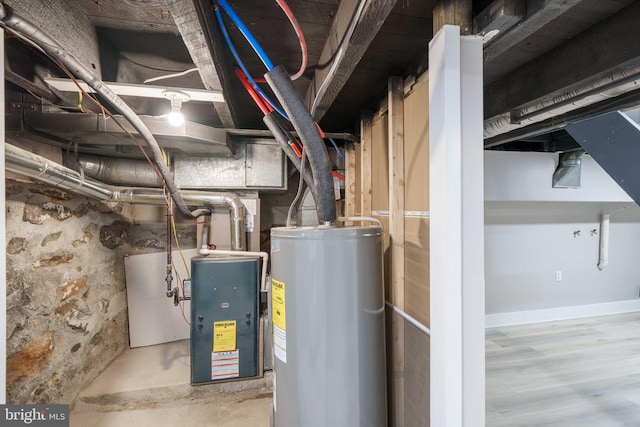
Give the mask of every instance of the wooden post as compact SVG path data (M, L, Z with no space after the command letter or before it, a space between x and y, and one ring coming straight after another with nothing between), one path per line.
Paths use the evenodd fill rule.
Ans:
M404 212L405 208L404 159L404 136L403 81L401 77L390 77L388 84L388 99L389 123L388 127L389 155L389 228L391 251L391 291L391 302L404 311Z
M345 153L345 216L352 217L357 215L357 207L360 194L358 183L359 179L359 171L357 167L359 151L359 145L353 144L346 148ZM350 225L353 223L349 222L346 224Z
M444 25L455 25L459 26L461 35L468 35L472 33L473 24L472 15L472 0L439 0L433 10L433 35L437 34Z
M361 214L364 216L372 216L372 143L373 137L372 132L373 120L373 116L372 112L368 111L362 114L361 121L361 180Z
M390 290L389 294L390 302L401 310L405 310L404 291L404 275L405 271L404 248L405 237L404 232L405 191L404 178L404 92L403 81L401 77L390 77L388 83L388 142L389 174L389 230L391 261ZM392 414L390 423L394 426L405 426L405 378L405 321L393 312L391 326L391 331L393 366L393 378L391 406Z

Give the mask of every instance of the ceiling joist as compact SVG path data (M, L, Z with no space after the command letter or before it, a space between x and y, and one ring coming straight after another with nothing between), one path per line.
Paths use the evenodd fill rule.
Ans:
M205 36L193 0L168 0L168 5L180 33L192 59L197 68L203 83L208 90L222 91L222 86L208 42ZM214 103L213 106L224 127L229 128L235 127L233 117L228 104L226 103Z
M349 78L396 3L396 0L343 0L339 7L320 57L319 64L327 64L326 66L316 69L305 99L307 105L310 109L315 120L319 121L327 111ZM358 18L350 36L349 30L354 17Z

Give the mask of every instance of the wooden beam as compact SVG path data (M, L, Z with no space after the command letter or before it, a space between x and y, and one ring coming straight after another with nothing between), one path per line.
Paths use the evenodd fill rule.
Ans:
M362 113L361 124L361 131L360 135L361 141L361 214L364 216L372 216L372 145L373 137L372 133L373 119L373 113L369 111Z
M511 112L535 101L552 101L556 98L564 99L563 93L575 93L576 86L591 86L590 79L600 79L609 73L622 70L625 75L632 68L640 67L640 44L636 43L640 36L640 27L637 22L640 17L640 2L635 2L630 5L559 46L500 79L485 87L485 117L489 118Z
M564 1L546 0L527 0L526 13L525 19L516 27L499 38L484 50L484 59L485 63L489 63L506 53L517 44L538 31L544 26L570 9L579 4L585 0L568 0Z
M223 90L222 84L218 75L211 49L202 26L195 6L193 0L167 0L169 9L192 59L197 68L203 83L207 89L214 90ZM231 111L228 104L226 102L212 104L223 126L229 128L235 127Z
M28 20L41 29L49 36L60 44L80 62L92 71L97 77L102 78L99 48L96 27L80 6L80 2L69 2L65 0L43 0L34 2L18 0L6 0L5 4L12 8L16 15Z
M473 23L473 32L490 38L484 42L486 47L493 40L497 40L525 17L527 8L526 4L526 0L495 0L474 18ZM491 33L496 34L491 37Z
M332 64L325 67L316 69L309 88L306 94L306 102L315 120L319 121L329 108L345 84L393 8L397 0L342 0L340 4L319 60L320 64ZM351 21L355 15L359 16L351 35L348 33Z
M405 200L404 167L404 115L403 102L404 86L402 77L390 77L388 83L388 109L389 173L389 230L391 250L391 302L403 311L405 306L404 297L404 222Z
M445 25L456 25L460 27L460 32L464 35L471 34L473 28L472 13L472 0L439 0L433 10L433 34L435 35Z

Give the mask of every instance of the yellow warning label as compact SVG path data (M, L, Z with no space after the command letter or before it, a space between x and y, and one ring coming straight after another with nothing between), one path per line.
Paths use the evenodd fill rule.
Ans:
M285 292L285 283L274 279L272 279L272 316L273 324L279 328L284 331L286 330L286 315Z
M236 320L229 320L225 321L214 322L213 333L213 352L233 351L236 350Z

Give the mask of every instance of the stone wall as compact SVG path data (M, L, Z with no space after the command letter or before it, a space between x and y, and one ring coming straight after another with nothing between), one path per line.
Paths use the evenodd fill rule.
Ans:
M109 206L90 199L79 197L39 184L26 184L8 180L6 194L7 232L7 403L71 403L79 391L110 363L128 344L127 313L123 257L132 240L131 210L128 205Z

